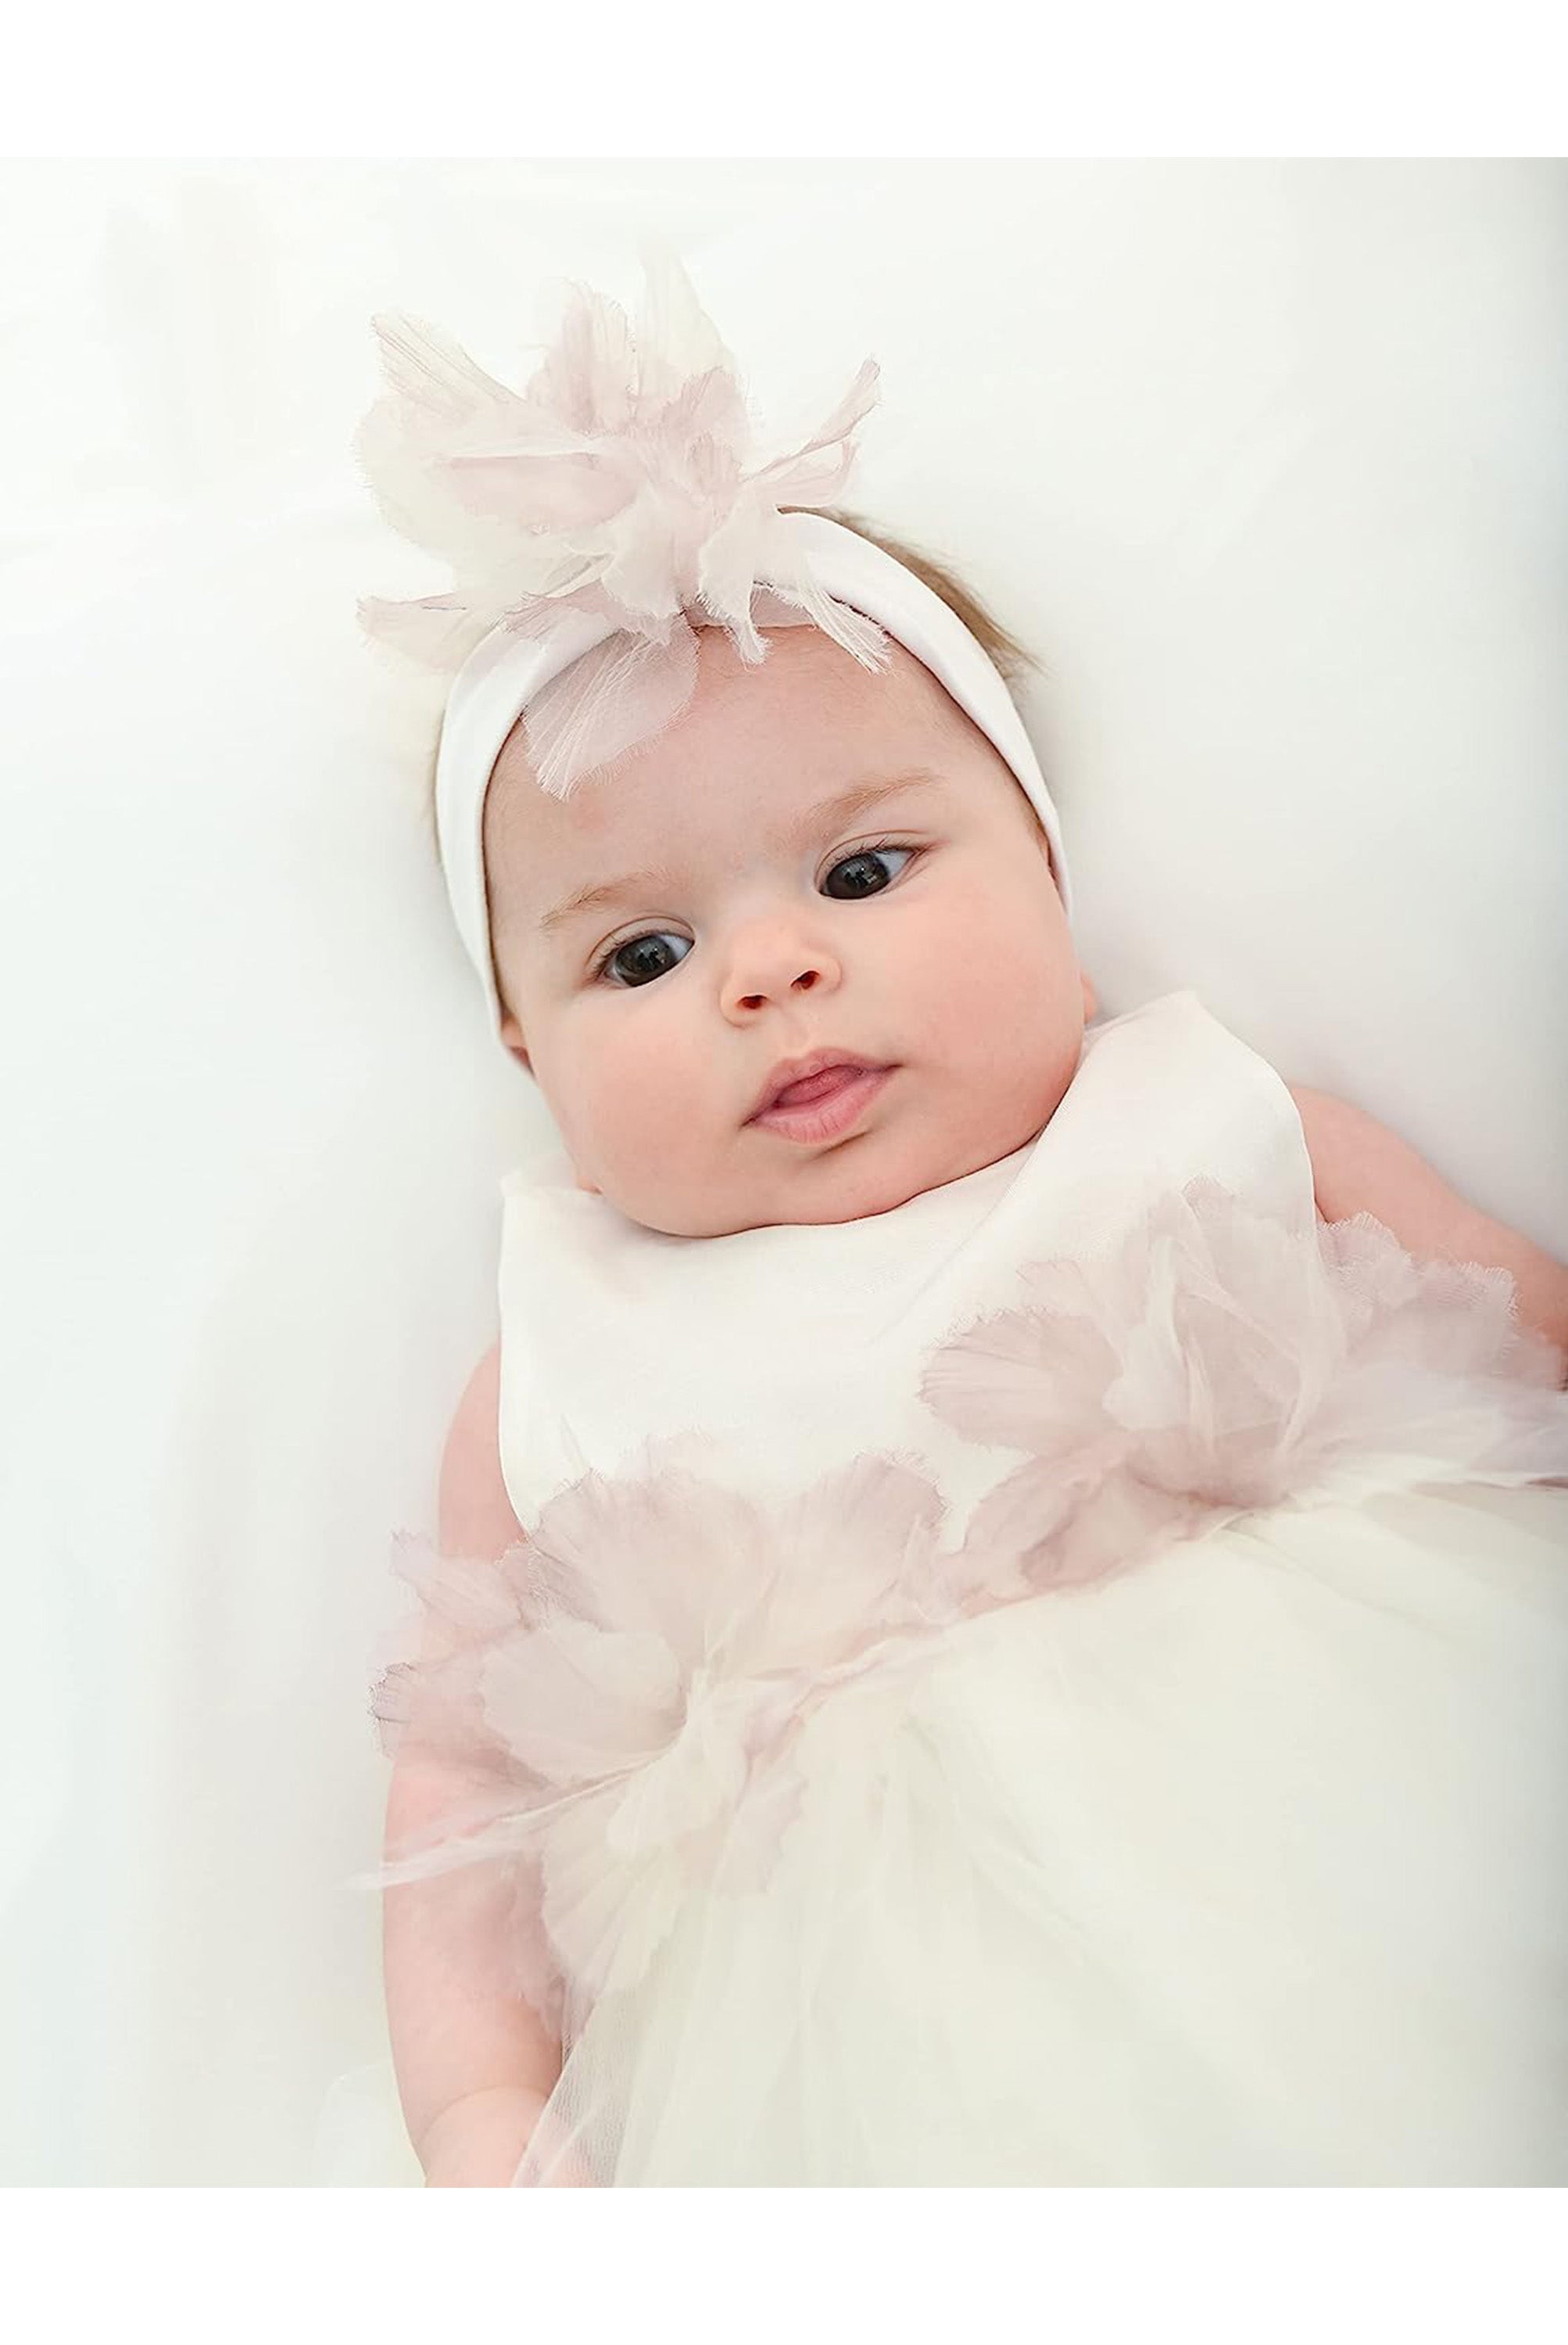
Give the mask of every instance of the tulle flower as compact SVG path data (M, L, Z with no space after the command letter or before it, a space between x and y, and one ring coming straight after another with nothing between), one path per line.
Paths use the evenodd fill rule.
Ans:
M928 1479L896 1460L870 1455L834 1473L780 1508L763 1507L677 1467L611 1480L591 1473L559 1495L499 1566L437 1557L425 1542L405 1541L402 1560L442 1631L415 1661L388 1670L372 1705L390 1751L414 1738L427 1756L461 1763L474 1790L462 1819L447 1816L441 1842L384 1866L382 1880L415 1879L481 1858L519 1854L539 1891L539 1915L559 1973L591 2000L640 1978L696 1880L737 1893L766 1879L800 1798L788 1751L806 1712L845 1680L891 1667L954 1610L943 1589L939 1544L942 1503Z
M1370 1215L1302 1229L1257 1213L1206 1177L1163 1199L1103 1258L1041 1261L1023 1270L1023 1304L981 1319L942 1345L927 1365L921 1396L965 1436L1027 1453L972 1514L963 1549L967 1584L999 1595L1094 1581L1227 1516L1286 1501L1353 1500L1420 1478L1539 1480L1568 1472L1568 1426L1553 1347L1518 1322L1511 1275L1490 1266L1416 1260Z
M366 483L392 527L453 567L451 590L405 602L365 598L359 612L368 633L433 668L454 671L494 626L539 638L573 609L602 618L614 632L535 693L524 716L531 765L542 787L564 797L581 776L667 723L688 702L697 675L696 624L722 624L749 664L767 655L759 625L815 624L870 668L888 662L884 631L825 592L782 521L783 508L829 506L841 494L854 462L853 431L877 400L878 366L868 358L841 400L802 445L769 458L759 451L735 366L674 256L653 254L636 334L620 307L580 285L570 287L558 334L523 391L498 382L438 328L403 314L373 319L387 389L360 425L354 451Z

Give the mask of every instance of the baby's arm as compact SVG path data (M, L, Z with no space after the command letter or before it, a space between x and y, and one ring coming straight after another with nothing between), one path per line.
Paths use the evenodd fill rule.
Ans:
M1506 1269L1515 1280L1518 1319L1546 1336L1564 1356L1564 1382L1568 1384L1568 1269L1516 1231L1487 1216L1451 1188L1418 1152L1368 1114L1328 1094L1292 1087L1291 1095L1300 1117L1312 1165L1317 1208L1327 1222L1341 1221L1363 1211L1388 1228L1414 1257L1478 1264Z
M383 1966L390 2033L405 2123L428 2185L509 2185L561 2066L561 2051L524 2001L479 1990L489 1930L501 1928L499 1900L493 1922L476 1903L473 1879L448 1876L388 1886L383 1894ZM443 1455L439 1503L442 1551L469 1558L497 1558L522 1537L501 1477L497 1445L498 1350L481 1362L458 1406ZM473 1790L463 1771L412 1752L394 1764L387 1811L387 1850L423 1830Z

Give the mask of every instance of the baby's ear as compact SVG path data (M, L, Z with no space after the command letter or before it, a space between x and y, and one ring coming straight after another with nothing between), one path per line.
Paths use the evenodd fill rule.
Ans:
M503 1016L499 1030L501 1039L506 1048L518 1061L524 1071L533 1077L534 1073L520 1023L513 1013L507 1011Z
M1033 836L1036 846L1047 866L1047 869L1053 884L1060 896L1062 891L1060 879L1055 869L1049 839L1038 817L1033 815Z

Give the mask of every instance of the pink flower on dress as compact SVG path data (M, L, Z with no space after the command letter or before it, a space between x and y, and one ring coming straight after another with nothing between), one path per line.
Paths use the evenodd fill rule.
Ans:
M929 1406L967 1437L1027 1452L1027 1459L975 1508L963 1550L972 1578L993 1589L1074 1586L1102 1578L1228 1515L1291 1499L1359 1497L1408 1481L1516 1471L1522 1481L1568 1466L1568 1414L1557 1395L1552 1348L1516 1323L1508 1274L1472 1265L1418 1263L1370 1216L1308 1231L1252 1211L1213 1181L1203 1177L1158 1202L1116 1248L1097 1260L1042 1261L1023 1271L1023 1305L981 1319L932 1356L921 1389Z
M611 1479L591 1473L553 1499L534 1526L525 1552L514 1548L481 1596L470 1564L425 1573L425 1600L464 1612L467 1624L443 1668L417 1667L419 1731L449 1751L464 1740L494 1777L452 1863L486 1853L529 1851L538 1862L543 1925L563 1972L589 2000L637 1980L674 1924L695 1878L737 1893L766 1880L801 1796L787 1751L804 1713L839 1683L894 1662L923 1634L955 1614L941 1570L942 1500L926 1477L895 1460L869 1455L779 1507L756 1503L681 1467Z

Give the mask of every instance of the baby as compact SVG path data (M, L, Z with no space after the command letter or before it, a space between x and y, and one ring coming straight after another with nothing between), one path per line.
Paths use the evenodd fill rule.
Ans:
M823 624L800 573L749 636L683 588L616 677L625 711L649 642L688 671L605 729L626 606L589 613L577 651L444 740L443 861L501 1041L539 1084L561 1160L508 1178L501 1335L463 1396L442 1467L440 1549L403 1557L424 1606L419 1648L377 1690L395 1764L385 1865L387 2000L404 2117L429 2183L1568 2179L1568 2131L1550 2074L1568 1930L1550 1863L1563 1747L1568 1271L1472 1206L1371 1117L1280 1080L1186 994L1103 1024L1074 948L1054 809L997 695L1016 649L952 576L833 512L824 524L901 572L858 605L888 630L881 664ZM456 460L515 465L523 493L550 503L489 387L484 431ZM645 333L641 391L712 409L724 370L658 368ZM1508 1860L1492 1852L1478 1784L1512 1822ZM1452 1618L1469 1643L1434 1675L1432 1626ZM556 463L595 443L579 401Z

